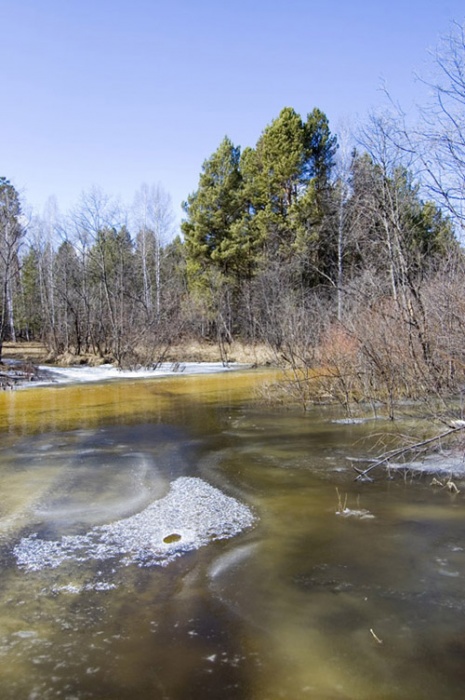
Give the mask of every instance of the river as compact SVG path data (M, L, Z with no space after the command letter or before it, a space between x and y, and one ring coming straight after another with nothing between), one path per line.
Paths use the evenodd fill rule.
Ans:
M365 457L394 426L385 420L345 423L336 409L322 407L306 412L264 406L255 393L267 373L250 371L211 375L113 381L22 390L0 395L0 697L4 700L130 700L278 700L429 700L462 698L465 679L465 516L462 483L458 494L431 485L431 476L388 479L381 474L370 484L354 482L350 458Z

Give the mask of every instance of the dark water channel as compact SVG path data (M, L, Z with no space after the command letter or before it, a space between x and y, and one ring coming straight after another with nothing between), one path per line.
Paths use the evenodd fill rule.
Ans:
M64 698L68 700L200 700L209 699L418 700L463 698L465 683L465 488L457 495L430 486L431 478L377 480L372 484L355 484L348 457L364 456L389 424L379 420L350 425L338 422L335 410L320 409L304 414L260 406L253 396L260 374L234 374L29 390L0 396L0 696L3 700ZM336 486L350 509L364 512L365 518L339 516Z

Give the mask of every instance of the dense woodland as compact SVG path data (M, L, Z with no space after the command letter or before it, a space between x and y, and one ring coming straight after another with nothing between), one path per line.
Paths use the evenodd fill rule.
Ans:
M292 370L289 386L303 405L317 391L344 400L410 397L456 391L465 378L465 256L461 245L465 216L465 47L463 28L457 26L436 56L437 82L431 84L433 98L413 127L407 127L405 115L396 110L369 118L351 137L333 134L325 114L316 107L304 118L288 106L264 128L254 148L240 148L226 136L202 167L197 190L186 198L181 236L173 237L173 215L169 197L161 187L141 186L130 209L125 210L96 187L85 192L75 210L62 217L51 204L44 216L24 217L19 194L6 178L0 178L0 355L4 340L42 340L52 356L93 354L127 366L147 365L162 359L170 345L195 338L218 343L224 352L234 339L268 346L277 360Z

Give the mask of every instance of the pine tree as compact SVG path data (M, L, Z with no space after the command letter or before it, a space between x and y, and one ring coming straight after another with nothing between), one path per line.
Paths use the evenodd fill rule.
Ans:
M185 240L188 259L187 271L191 281L195 284L206 270L212 266L226 276L230 274L240 276L247 261L250 244L243 232L241 225L244 211L244 206L240 168L240 148L233 145L229 138L225 137L218 148L209 159L204 162L197 191L189 196L183 207L187 217L181 225Z
M245 195L252 213L251 224L258 232L255 236L262 242L266 260L274 259L288 261L298 253L302 259L307 255L309 241L320 233L316 230L323 217L336 146L336 139L330 132L327 119L321 111L316 109L309 114L305 123L293 108L285 107L280 114L262 133L255 148L244 152L242 162Z

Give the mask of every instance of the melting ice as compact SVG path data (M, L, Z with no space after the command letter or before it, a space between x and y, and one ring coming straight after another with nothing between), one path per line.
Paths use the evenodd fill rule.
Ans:
M249 508L235 499L224 494L201 479L192 477L181 477L172 482L170 490L166 496L154 502L141 512L130 517L105 525L96 526L83 535L66 535L58 540L45 540L33 535L23 538L14 549L18 565L30 571L37 571L46 567L55 568L67 561L81 562L117 558L122 565L136 564L140 566L166 565L184 553L197 549L215 540L231 538L253 524L254 516Z

